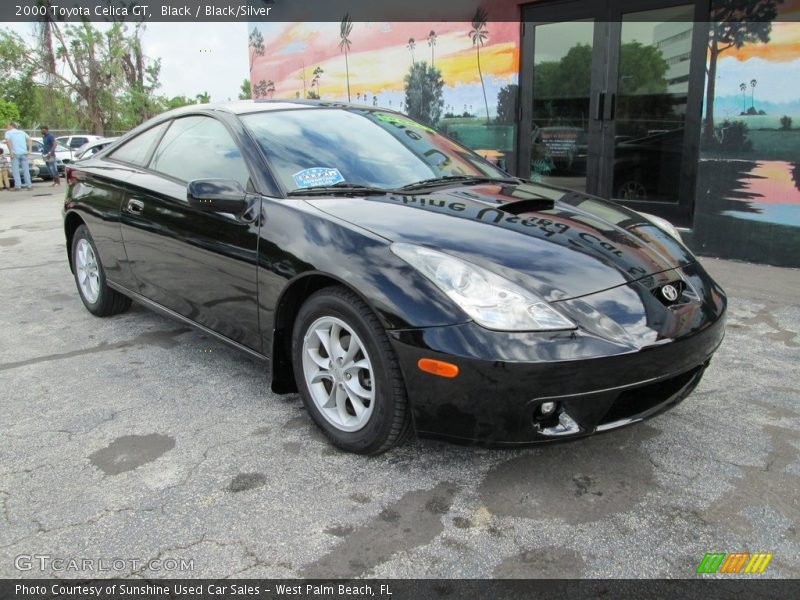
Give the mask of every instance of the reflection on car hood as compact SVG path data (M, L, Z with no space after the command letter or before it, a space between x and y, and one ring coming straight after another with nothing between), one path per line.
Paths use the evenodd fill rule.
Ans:
M694 256L677 241L636 212L594 197L532 183L450 186L430 193L410 195L393 194L363 198L314 198L307 201L320 210L395 242L413 243L437 248L490 269L552 301L574 298L606 289L694 262Z

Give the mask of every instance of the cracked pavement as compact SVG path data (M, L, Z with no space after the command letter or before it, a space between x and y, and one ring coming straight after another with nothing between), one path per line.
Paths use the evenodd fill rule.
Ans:
M39 182L31 193L0 192L0 382L0 577L174 576L213 577L691 577L706 552L764 551L775 555L763 577L800 577L799 503L800 459L800 271L706 259L701 260L728 292L730 303L728 334L698 389L679 407L646 423L576 442L518 450L473 449L418 439L375 459L349 455L333 449L308 419L298 397L272 395L263 367L223 344L137 306L121 316L99 320L83 309L68 268L60 216L61 196ZM45 555L67 559L140 560L115 571L16 569L15 557ZM149 560L192 559L192 571L154 570Z

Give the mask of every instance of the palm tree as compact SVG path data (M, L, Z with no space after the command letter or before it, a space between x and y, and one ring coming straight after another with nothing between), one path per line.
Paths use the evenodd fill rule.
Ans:
M349 70L348 55L351 43L349 36L352 31L352 23L349 19L349 15L347 12L340 23L340 36L341 40L339 44L339 49L345 53L346 67L346 74L348 98L348 102L351 102L349 77Z
M414 57L415 41L413 37L411 39L410 37L407 46L411 54L412 60L412 64L416 63Z
M755 88L757 85L757 80L753 78L750 82L751 90L751 106L755 111L754 106L754 92Z
M320 80L321 76L324 72L319 65L313 71L314 78L313 76L311 84L312 89L316 84L317 90L317 97L321 99L320 84Z
M303 88L303 98L306 99L308 98L307 87L306 76L305 65L304 60L301 60L302 67L301 76L302 74Z
M206 104L211 102L210 95L205 91L201 93L196 95L196 98L199 104Z
M742 114L746 113L746 93L747 87L746 83L742 82L739 86L743 96L743 109Z
M431 30L428 35L427 42L431 50L431 66L435 66L434 59L434 49L436 44L437 36L434 30Z
M264 38L262 34L257 27L255 27L249 34L248 44L249 48L249 64L251 70L256 56L264 56L265 53Z
M485 102L487 123L490 121L485 87L482 75L480 60L480 47L484 45L485 41L488 37L490 33L486 30L487 16L487 11L482 7L478 7L472 21L472 29L469 34L476 49L478 70Z

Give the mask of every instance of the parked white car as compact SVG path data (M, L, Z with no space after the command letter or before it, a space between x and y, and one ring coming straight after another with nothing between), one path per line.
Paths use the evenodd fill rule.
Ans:
M77 151L80 147L92 141L102 139L102 136L83 134L76 134L74 135L56 137L56 141L66 147L73 151Z
M93 155L106 147L118 139L117 137L112 137L108 138L102 138L98 140L92 141L80 147L74 154L74 160L79 160Z

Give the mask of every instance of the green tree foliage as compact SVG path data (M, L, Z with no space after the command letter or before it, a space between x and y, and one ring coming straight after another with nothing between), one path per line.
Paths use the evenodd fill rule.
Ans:
M706 98L706 113L704 133L705 141L712 145L716 132L714 121L714 111L717 65L720 55L731 48L738 49L749 43L769 43L773 20L778 16L778 7L784 0L713 0L709 39L709 44Z
M587 103L590 96L592 57L592 47L587 44L575 44L560 60L538 63L534 69L534 95L537 105L537 114L551 123L555 121L566 123L584 121L587 117ZM668 88L666 77L668 66L660 50L653 45L644 45L637 41L621 43L619 63L619 86L617 92L618 104L617 115L626 119L657 119L671 114L672 106L667 92Z
M405 106L408 115L428 125L435 127L438 123L444 106L443 93L444 84L440 70L427 64L427 61L413 63L404 79L405 87Z
M497 99L497 117L496 122L499 124L513 124L516 119L516 113L517 99L519 91L518 85L514 84L510 84L505 86L499 91Z
M248 79L244 79L240 87L240 92L238 98L241 100L252 99L251 82L249 78Z
M0 123L4 128L10 121L17 122L20 120L20 114L17 106L13 103L0 98Z
M548 61L537 64L534 69L534 92L537 99L566 98L589 98L591 81L592 47L587 44L576 44L558 61ZM619 80L618 96L649 95L665 94L667 90L666 74L669 67L660 50L653 46L634 41L622 44L620 49Z
M183 95L175 96L171 98L161 97L161 104L162 110L169 110L182 107L184 106L196 104L196 100L187 97Z
M619 80L618 96L624 96L665 94L667 90L666 74L668 70L668 65L660 49L652 45L644 45L637 41L622 44L620 49Z
M159 84L160 60L147 60L142 52L141 41L144 26L140 24L130 30L126 24L116 23L101 31L88 22L77 24L61 24L47 20L41 27L39 39L34 43L9 30L0 30L0 71L2 75L0 91L6 98L14 97L19 106L24 126L34 126L46 122L55 127L80 127L101 135L108 129L127 129L157 113L162 106L154 93Z
M753 147L752 141L749 138L749 129L747 125L740 121L731 121L726 119L720 125L716 127L714 140L711 144L707 144L708 149L724 152L730 152L739 153L752 151Z

